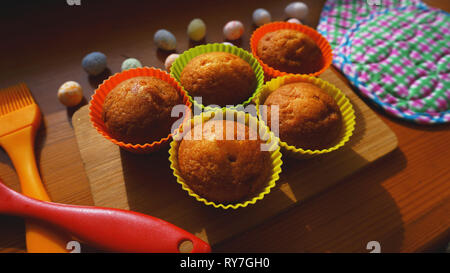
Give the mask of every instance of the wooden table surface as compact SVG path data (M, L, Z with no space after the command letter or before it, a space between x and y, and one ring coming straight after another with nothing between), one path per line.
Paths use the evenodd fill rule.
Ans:
M262 7L270 11L274 20L286 20L283 9L291 1L210 1L206 4L200 0L184 1L91 1L81 0L81 6L70 6L63 0L42 3L20 1L3 4L0 14L0 61L0 89L23 81L27 83L42 111L45 120L36 140L37 159L43 181L53 201L65 203L91 205L93 201L70 120L76 108L67 109L57 101L56 91L64 81L74 80L82 84L86 102L99 83L110 74L120 71L120 66L125 57L139 58L144 65L163 68L163 62L168 53L156 50L151 37L157 29L166 28L174 33L178 41L177 52L181 52L192 46L186 35L186 26L192 18L201 17L208 27L206 42L223 42L222 27L228 20L241 20L247 29L238 44L246 49L252 31L251 14L254 9ZM412 252L435 251L443 248L450 239L450 125L424 126L411 124L385 116L372 107L387 125L396 133L399 143L398 149L323 193L215 247L215 252L370 252L365 248L370 241L380 242L382 252ZM24 221L15 217L0 215L0 252L25 252ZM80 65L83 55L93 51L103 51L108 57L108 71L97 77L88 77ZM19 183L12 164L4 151L0 149L0 178L13 189L20 190ZM311 8L305 24L315 27L325 0L305 1ZM427 4L450 11L450 1L429 0Z

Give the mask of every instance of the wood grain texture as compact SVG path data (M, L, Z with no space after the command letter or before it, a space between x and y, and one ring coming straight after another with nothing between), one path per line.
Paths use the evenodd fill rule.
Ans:
M223 42L222 27L230 19L240 20L247 27L239 45L248 50L248 41L253 30L251 14L254 9L262 7L270 11L274 20L285 20L283 9L292 0L237 0L215 1L208 4L201 0L181 1L141 1L135 0L83 1L81 7L68 7L64 1L6 1L0 10L0 35L2 39L0 46L0 89L25 80L44 114L45 126L40 130L37 141L38 164L46 187L54 200L74 204L93 204L90 189L69 117L76 109L67 109L56 99L56 90L65 80L76 80L83 86L85 98L89 98L97 86L108 74L118 72L125 57L138 57L143 64L162 68L166 53L156 50L152 42L152 35L159 28L167 28L175 34L178 40L177 53L192 46L187 39L186 26L192 18L201 17L208 27L206 42ZM450 126L418 126L387 117L367 103L371 108L397 135L399 148L320 194L214 247L213 251L228 252L245 251L272 252L367 252L366 243L372 240L380 240L382 252L414 252L439 250L450 241L450 207L450 174L447 170L450 163ZM0 252L25 252L23 220L15 217L0 216ZM108 72L98 77L88 77L80 67L81 57L93 50L104 51L108 57ZM17 177L6 154L0 148L0 177L10 187L19 190ZM304 0L310 7L308 18L303 22L315 28L325 0ZM446 0L426 0L431 5L450 12L450 2ZM89 251L88 246L83 246L82 251Z
M84 106L74 114L72 121L95 204L101 206L129 209L153 215L179 226L210 242L213 246L271 217L296 204L303 202L338 182L343 178L390 152L397 147L397 137L348 87L332 70L328 70L320 77L339 87L349 98L356 112L356 124L354 134L347 145L342 149L327 155L307 160L298 160L283 156L282 173L275 189L261 201L247 208L226 211L205 206L187 195L176 182L169 165L167 149L155 154L145 155L135 155L125 151L104 138L93 128L88 115L88 106Z

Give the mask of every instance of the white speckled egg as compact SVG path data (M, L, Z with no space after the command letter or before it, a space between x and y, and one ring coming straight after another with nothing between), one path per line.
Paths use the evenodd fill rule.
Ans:
M176 47L176 39L174 35L170 32L169 31L164 29L159 29L154 35L154 41L158 48L165 50L174 50Z
M206 26L204 22L201 19L197 18L195 19L193 19L189 24L187 29L187 33L190 39L194 41L199 41L203 39L205 37L206 33Z
M134 68L138 68L142 67L142 65L140 61L134 58L129 58L125 60L124 61L121 66L121 71L122 71Z
M64 83L59 87L57 94L59 101L66 106L71 107L78 105L81 101L83 97L83 92L82 88L80 84L74 81L68 81Z
M229 22L224 26L223 31L223 33L226 39L229 40L236 40L240 38L243 34L244 32L244 28L243 24L240 21L234 20Z
M291 18L287 20L287 22L292 23L298 24L302 24L302 22L296 18Z
M175 60L179 57L179 54L173 53L174 54L170 54L166 59L164 64L167 71L170 72L170 69Z
M261 8L257 8L259 9L254 10L252 17L255 25L260 26L270 22L271 21L271 17L270 13L266 10Z
M233 46L235 45L229 42L224 42L221 44Z
M306 4L302 2L293 2L286 6L285 11L286 15L289 17L300 19L300 20L305 19L308 13L308 8Z

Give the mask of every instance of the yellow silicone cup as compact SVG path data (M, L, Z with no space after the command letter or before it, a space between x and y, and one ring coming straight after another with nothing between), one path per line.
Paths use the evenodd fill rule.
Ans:
M188 194L192 197L206 205L224 209L237 209L242 207L246 207L250 204L253 204L257 201L263 199L265 195L269 194L271 190L275 185L281 171L281 166L282 164L280 148L278 144L278 139L272 134L267 126L262 123L256 118L242 111L237 111L233 109L222 108L215 111L204 112L200 115L195 116L191 119L184 123L180 130L173 136L173 140L170 144L169 156L170 166L177 181ZM225 204L209 201L195 193L185 182L178 167L178 149L183 136L183 128L193 128L194 125L210 120L222 110L224 117L228 111L229 112L234 113L236 121L245 120L246 125L252 124L257 126L260 139L265 140L271 154L272 167L271 174L268 178L267 184L262 190L262 191L246 200L236 203Z
M313 84L319 87L333 97L337 104L342 114L343 126L339 140L330 148L319 150L304 149L290 145L280 139L279 142L283 152L284 152L288 155L298 158L307 158L331 152L336 150L343 146L349 140L353 133L355 126L355 115L353 107L349 100L342 91L330 83L324 80L310 76L304 75L288 75L275 78L266 83L260 91L255 100L256 107L259 119L265 123L265 121L259 111L259 106L264 104L265 101L269 94L285 84L297 82L305 82Z
M195 101L189 93L189 90L185 90L180 81L181 74L184 68L189 62L191 60L197 56L205 53L214 52L226 52L238 56L250 65L255 74L256 82L256 86L254 91L250 97L245 101L239 104L229 108L239 109L241 105L244 107L252 102L255 97L264 83L264 74L263 69L260 64L252 54L241 48L220 43L213 43L211 44L199 45L184 52L178 57L172 65L170 72L171 76L180 84L194 106L205 111L212 111L220 108L215 107L205 106Z

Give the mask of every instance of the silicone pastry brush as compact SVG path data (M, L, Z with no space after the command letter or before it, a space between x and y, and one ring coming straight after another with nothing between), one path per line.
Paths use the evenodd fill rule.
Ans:
M114 252L158 252L167 253L180 252L181 245L188 240L192 245L191 252L206 253L211 251L209 245L194 235L174 225L160 219L144 214L125 210L87 206L68 205L41 201L27 197L8 188L0 182L0 213L25 217L47 222L66 231L82 241L103 250Z
M34 147L34 143L36 132L40 125L41 121L41 113L30 92L25 83L16 85L0 90L0 144L7 152L17 172L20 181L22 192L26 195L38 199L46 201L51 201L41 181L35 160ZM70 238L35 222L29 221L26 224L26 243L28 252L48 252L52 253L63 252L68 252L65 247Z

